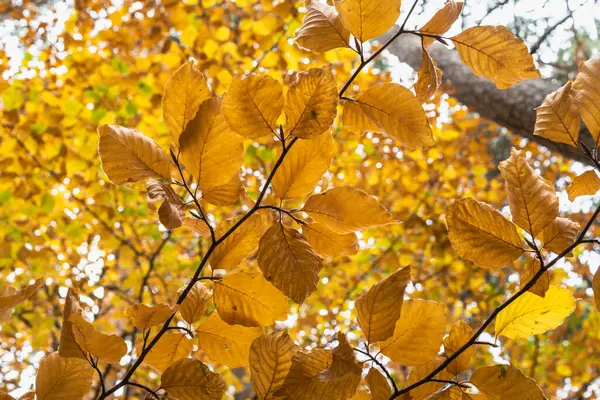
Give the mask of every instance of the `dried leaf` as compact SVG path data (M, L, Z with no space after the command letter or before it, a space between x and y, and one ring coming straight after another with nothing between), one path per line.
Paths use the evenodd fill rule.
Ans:
M85 320L81 314L77 313L71 315L69 320L73 323L72 327L75 340L83 352L89 353L98 358L108 363L116 363L120 361L123 356L127 353L127 346L124 340L120 337L116 335L108 335L97 332L91 323Z
M578 144L580 127L580 119L577 105L573 98L571 82L567 82L564 86L547 96L540 107L536 108L536 120L534 134L556 142L565 143L578 148Z
M130 319L135 327L143 331L154 326L161 324L177 311L177 307L171 307L166 304L160 304L153 306L149 306L142 304L136 304L127 308L127 315Z
M574 222L567 218L557 218L551 223L545 227L541 233L540 238L543 244L543 248L551 251L557 254L559 254L575 242L575 240L580 229L580 225L578 223Z
M571 184L566 188L568 195L570 201L574 201L577 197L585 195L595 195L600 189L600 179L597 174L594 170L588 170L583 173L575 178Z
M93 376L94 371L87 361L79 358L63 358L56 352L44 356L40 362L36 378L36 398L39 400L78 400L83 398L91 389Z
M203 237L210 237L210 230L208 224L204 220L200 220L195 218L186 217L184 220L184 225L192 229L196 233Z
M392 391L385 377L375 368L371 367L368 372L366 377L366 381L370 391L371 395L371 400L388 400L392 393Z
M436 358L426 363L412 368L406 384L410 385L419 381L424 378L436 368L438 367L443 360L440 358ZM431 395L440 390L446 383L440 382L432 382L430 381L414 389L409 392L410 399L421 400L429 399ZM435 379L444 380L452 379L452 376L444 369L434 377Z
M198 360L190 359L181 359L173 364L162 373L161 378L161 388L171 397L177 398L179 400L221 400L226 389L225 381L221 378L219 374L213 372L204 364Z
M340 15L343 24L359 41L364 42L368 40L379 36L386 32L394 25L400 14L401 0L344 0L335 2L335 6Z
M201 282L196 282L188 294L179 307L179 311L183 319L190 324L193 324L197 322L208 312L210 305L210 301L212 297L212 294L209 288Z
M235 268L253 252L256 250L259 240L265 229L265 222L262 216L258 214L253 214L248 218L231 234L221 243L214 250L209 259L210 264L213 269L225 269L227 270ZM234 225L240 220L241 217L223 221L217 228L215 234L217 240L221 237Z
M592 280L592 288L594 293L594 297L597 310L600 311L600 268L598 268L595 273Z
M470 379L471 383L490 400L512 399L517 400L545 400L546 398L534 380L525 376L519 369L509 365L496 365L478 368L473 374Z
M0 313L6 312L10 310L19 304L25 301L39 290L44 284L44 278L39 278L32 284L27 286L20 290L15 290L5 291L0 298Z
M538 259L534 259L529 262L525 264L520 272L520 284L522 288L524 286L539 272L541 265ZM541 275L533 286L529 290L529 292L534 294L543 298L548 290L550 286L550 276L548 270Z
M187 358L193 350L193 344L191 339L187 338L185 334L181 333L172 333L166 332L151 349L145 357L144 362L160 372L164 371L170 366L179 360ZM138 350L138 356L141 354L141 346Z
M423 27L418 30L418 32L441 36L447 32L460 16L463 5L463 1L448 0L443 8L436 13ZM430 37L423 37L423 46L426 47L433 43L435 39Z
M600 142L600 78L600 57L595 57L588 60L581 65L578 73L572 85L573 93L579 113L589 131L597 144Z
M85 357L75 339L73 331L73 324L70 319L73 315L82 313L82 310L78 300L79 293L77 289L69 288L63 309L62 329L61 330L60 341L58 354L63 357L68 358L68 357L83 358L84 360Z
M443 341L444 349L447 356L450 356L457 352L474 334L473 329L463 321L458 321L451 329L449 334ZM457 375L469 367L470 360L476 349L476 345L472 345L464 351L446 367L446 370L453 375Z
M301 26L295 33L295 41L300 47L317 52L323 52L337 48L349 47L348 43L350 34L348 30L344 27L338 14L334 8L314 1L309 6Z
M316 223L312 223L302 226L302 233L305 237L313 249L319 254L326 256L336 257L356 254L358 251L358 239L355 233L339 234L332 231L320 224Z
M235 203L243 192L243 183L239 174L232 177L227 183L216 187L207 189L202 192L202 199L211 204L218 206L226 206Z
M418 72L418 78L414 88L416 93L417 99L421 102L425 102L435 95L442 82L442 71L438 68L436 63L430 56L424 46L422 52L422 60L420 68Z
M148 197L152 200L162 200L163 202L158 211L159 219L162 224L168 229L175 229L183 225L185 217L186 205L174 191L170 185L164 182L154 180L150 180L147 185Z

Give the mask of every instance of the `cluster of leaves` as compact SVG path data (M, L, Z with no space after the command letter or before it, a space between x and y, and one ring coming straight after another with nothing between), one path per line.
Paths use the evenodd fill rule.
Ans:
M539 75L524 44L503 27L473 27L449 39L442 36L459 16L463 4L452 0L425 25L416 31L404 30L412 9L394 37L366 58L365 43L390 29L400 15L400 0L389 0L383 5L363 0L347 0L329 5L311 2L296 36L298 45L318 53L346 46L358 55L361 61L338 93L337 72L329 65L296 73L294 81L285 86L272 76L253 74L233 78L224 97L211 90L205 76L190 61L180 66L165 84L161 109L171 142L169 155L160 144L138 130L111 124L100 125L98 147L104 172L113 183L138 188L145 183L149 199L162 201L157 213L160 221L170 231L186 225L209 243L197 267L173 303L141 304L148 277L144 275L138 303L127 308L134 338L139 332L142 340L126 372L109 388L99 363L115 364L129 352L124 337L103 334L85 318L78 291L72 287L66 296L58 351L45 356L39 364L35 391L39 399L82 398L92 387L94 372L98 372L100 399L129 386L141 388L157 399L164 393L176 398L223 398L226 382L205 364L250 368L252 384L258 398L330 399L371 398L466 398L473 397L471 385L488 398L544 398L537 384L512 365L478 367L466 381L458 377L469 368L478 343L478 338L495 319L496 333L512 339L532 336L556 328L576 307L570 291L550 284L549 269L585 241L597 211L582 230L576 222L558 216L558 201L553 186L530 167L523 152L515 150L499 167L506 183L512 223L490 206L470 198L458 200L447 209L448 238L460 256L484 267L497 268L511 263L528 251L534 255L520 272L522 288L495 309L476 331L463 321L455 322L446 338L447 311L445 303L404 297L411 278L411 266L398 268L355 300L356 322L363 334L364 350L350 344L360 338L338 331L335 349L301 349L284 329L265 334L265 328L287 317L290 300L301 305L317 288L325 258L357 254L358 231L400 222L379 201L360 189L342 185L314 194L337 151L331 127L338 123L355 133L377 132L408 149L435 147L434 130L421 103L434 96L441 82L441 74L425 48L434 40L454 43L464 62L501 89ZM594 137L597 87L590 77L598 76L597 60L592 59L574 83L549 96L539 111L536 132L552 139L570 137L576 147L580 113ZM396 83L375 84L351 98L346 95L362 70L404 33L423 37L423 61L414 92ZM245 151L256 142L279 147L271 170L255 194L247 192L252 176L246 176ZM0 300L4 317L44 285L41 280L19 291L5 289ZM404 387L399 387L385 365L377 357L383 353L396 364L413 367ZM160 388L153 389L132 379L142 363L161 373ZM594 194L600 181L593 171L572 184L569 195ZM363 367L355 352L373 364L364 378L370 392L360 389ZM233 217L214 222L222 207L234 207ZM336 123L338 107L344 108L342 120ZM246 261L256 252L256 267ZM201 354L189 359L195 344ZM546 252L558 254L549 262ZM585 152L596 161L595 151Z

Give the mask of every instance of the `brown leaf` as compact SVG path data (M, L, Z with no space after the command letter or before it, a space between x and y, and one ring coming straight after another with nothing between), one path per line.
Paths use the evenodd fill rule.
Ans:
M470 378L470 382L489 399L538 400L545 400L546 398L534 380L525 376L520 370L510 365L495 365L482 367L477 369Z
M420 68L418 72L418 78L414 88L419 101L424 102L433 97L440 86L442 82L442 71L438 68L436 63L430 56L424 46L422 52L422 60Z
M171 397L177 398L179 400L221 400L226 389L226 384L219 374L212 372L208 367L198 360L190 359L181 359L173 364L162 373L161 378L161 388Z
M539 272L541 265L538 259L533 259L525 264L520 272L520 282L522 288L525 285ZM543 274L529 290L529 292L541 297L544 297L550 286L550 276L548 271L543 273Z
M580 229L580 225L578 223L574 222L567 218L557 218L551 223L545 227L541 233L540 238L543 244L543 248L551 251L557 254L559 254L573 244Z
M594 170L588 170L583 173L575 178L571 184L566 188L568 195L570 201L574 201L577 197L585 195L593 195L597 193L600 188L600 179L597 174Z
M63 309L62 329L61 330L60 341L58 354L63 357L67 358L69 357L82 358L86 359L75 339L73 332L73 324L70 319L73 314L81 314L82 310L78 300L79 294L78 290L73 288L69 288Z
M573 98L571 82L567 82L564 86L547 96L540 107L536 108L536 120L534 134L556 142L566 143L577 148L578 144L580 127L580 119L576 103Z
M419 32L440 36L447 32L459 17L463 6L463 1L448 0L443 8L436 13L423 27L419 29ZM435 39L430 37L423 37L423 46L426 47L433 43Z
M600 81L597 76L600 76L600 57L596 56L586 61L580 66L580 70L575 79L572 86L573 92L577 105L579 113L585 124L595 141L597 146L600 141Z
M174 191L170 185L164 182L154 180L150 180L147 185L148 197L152 200L162 200L163 202L158 211L159 219L162 224L168 229L175 229L183 225L185 217L186 205Z
M337 48L344 47L348 48L349 37L350 35L349 31L344 27L338 14L334 8L323 4L316 0L310 4L301 26L295 33L295 40L300 47L317 52L323 52Z

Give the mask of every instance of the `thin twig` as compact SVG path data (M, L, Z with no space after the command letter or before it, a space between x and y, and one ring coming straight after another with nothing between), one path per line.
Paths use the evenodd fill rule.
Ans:
M355 351L368 357L370 362L371 361L377 365L384 373L385 374L392 385L395 393L398 389L395 381L385 366L367 351L364 351L357 348L353 348L354 350Z
M154 397L159 400L160 400L160 397L157 392L151 389L144 385L140 384L136 382L128 382L127 385L128 385L140 388L151 394Z

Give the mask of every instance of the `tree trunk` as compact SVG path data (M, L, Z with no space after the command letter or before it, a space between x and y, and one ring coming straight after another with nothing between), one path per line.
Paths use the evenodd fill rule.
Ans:
M428 49L431 55L443 72L443 81L452 84L452 96L482 117L508 129L512 132L537 143L567 158L591 165L591 161L574 147L566 144L553 142L544 138L533 135L536 116L535 108L539 106L547 95L560 87L551 81L542 79L528 80L505 90L500 90L492 83L486 79L474 75L469 67L461 62L460 57L456 51L436 42ZM421 63L421 49L420 38L413 35L404 34L388 47L389 51L417 71ZM581 128L580 137L590 148L595 147L592 137L587 129ZM386 41L391 35L389 33L379 38L380 43Z

